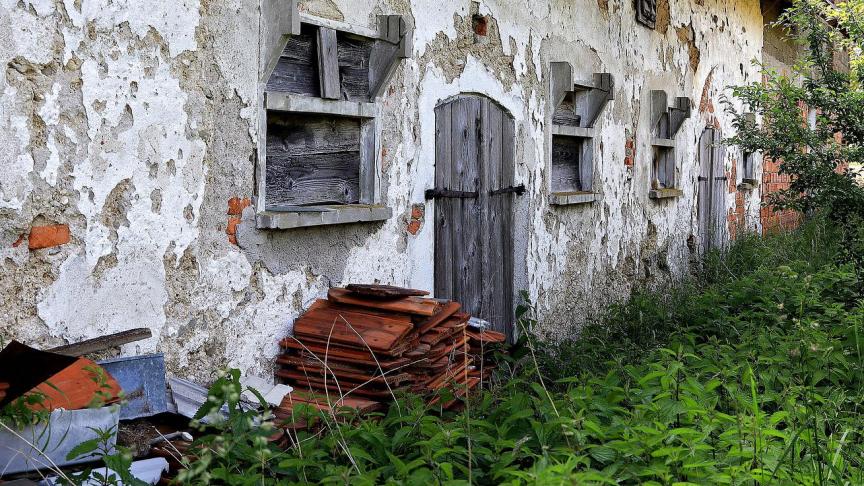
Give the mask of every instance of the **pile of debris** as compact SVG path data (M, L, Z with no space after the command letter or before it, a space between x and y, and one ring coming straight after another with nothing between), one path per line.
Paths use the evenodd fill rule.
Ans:
M291 419L296 405L305 404L323 410L347 407L363 413L381 409L401 390L428 395L432 404L438 403L445 388L453 392L443 408L450 409L462 403L459 399L487 379L494 366L489 359L491 352L505 341L505 335L488 329L488 324L462 312L460 303L424 298L429 292L379 285L350 285L345 288L331 288L326 299L317 300L294 324L294 335L281 341L284 354L277 359L277 376L294 386L295 392L286 396L276 413L279 418Z

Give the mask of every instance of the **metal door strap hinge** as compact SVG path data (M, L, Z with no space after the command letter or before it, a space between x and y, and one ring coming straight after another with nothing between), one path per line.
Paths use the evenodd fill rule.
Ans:
M724 177L726 176L722 177L715 177L715 180L728 180L728 177Z
M514 186L490 191L490 195L494 196L497 195L512 193L519 195L523 194L525 191L525 187L523 183L518 186Z
M701 176L698 176L698 181L708 181L709 179L709 178Z
M477 198L479 194L477 191L459 191L444 189L429 189L425 191L425 199L427 200L439 198Z

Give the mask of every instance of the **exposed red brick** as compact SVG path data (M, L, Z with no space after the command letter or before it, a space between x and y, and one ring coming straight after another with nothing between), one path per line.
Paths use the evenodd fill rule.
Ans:
M35 250L59 246L68 243L71 239L71 234L68 225L63 224L57 225L36 226L32 227L29 235L28 248L31 250Z
M407 231L412 235L416 235L419 231L422 225L420 221L416 220L411 220L413 221L410 221L407 227Z
M251 200L247 198L232 197L228 202L228 210L227 214L237 216L241 215L245 208L251 205Z
M26 233L22 233L19 237L12 245L13 248L20 246L26 237L27 235Z
M425 210L425 205L421 204L413 204L411 212L411 218L417 220L421 220L424 218Z
M241 219L238 217L232 217L228 219L228 224L226 228L226 234L231 236L236 235L236 231L237 227L240 223Z
M488 35L488 18L479 14L475 14L472 19L473 29L475 34L479 36L484 36Z
M229 235L228 237L229 243L236 245L239 244L235 235Z

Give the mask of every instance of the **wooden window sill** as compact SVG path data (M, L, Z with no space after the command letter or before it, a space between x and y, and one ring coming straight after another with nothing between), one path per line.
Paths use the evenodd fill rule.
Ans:
M367 102L339 100L332 100L295 94L272 91L266 91L265 96L265 106L267 110L301 113L311 113L360 118L374 118L376 114L376 104Z
M654 189L650 190L649 194L649 198L658 200L661 199L675 198L683 196L683 192L681 189L673 188L666 188L662 189Z
M574 205L589 204L597 200L598 196L596 193L579 191L577 192L553 192L550 196L550 205L561 206Z
M289 229L307 227L381 221L389 219L393 213L391 208L380 205L371 205L358 204L354 205L336 205L305 207L289 207L284 210L277 210L269 209L256 215L256 224L258 229Z

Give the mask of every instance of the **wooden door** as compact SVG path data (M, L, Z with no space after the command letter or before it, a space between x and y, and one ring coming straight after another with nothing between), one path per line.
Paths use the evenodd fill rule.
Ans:
M727 241L726 212L726 197L728 181L725 172L725 150L719 130L712 128L708 128L703 131L699 144L700 171L698 189L698 210L699 234L703 253L709 250L717 248L722 249Z
M512 117L493 101L480 95L461 95L436 107L436 147L435 190L427 192L435 201L435 297L457 300L472 315L489 321L495 329L512 336L513 311L513 200L517 194L512 187L514 176L514 122Z

